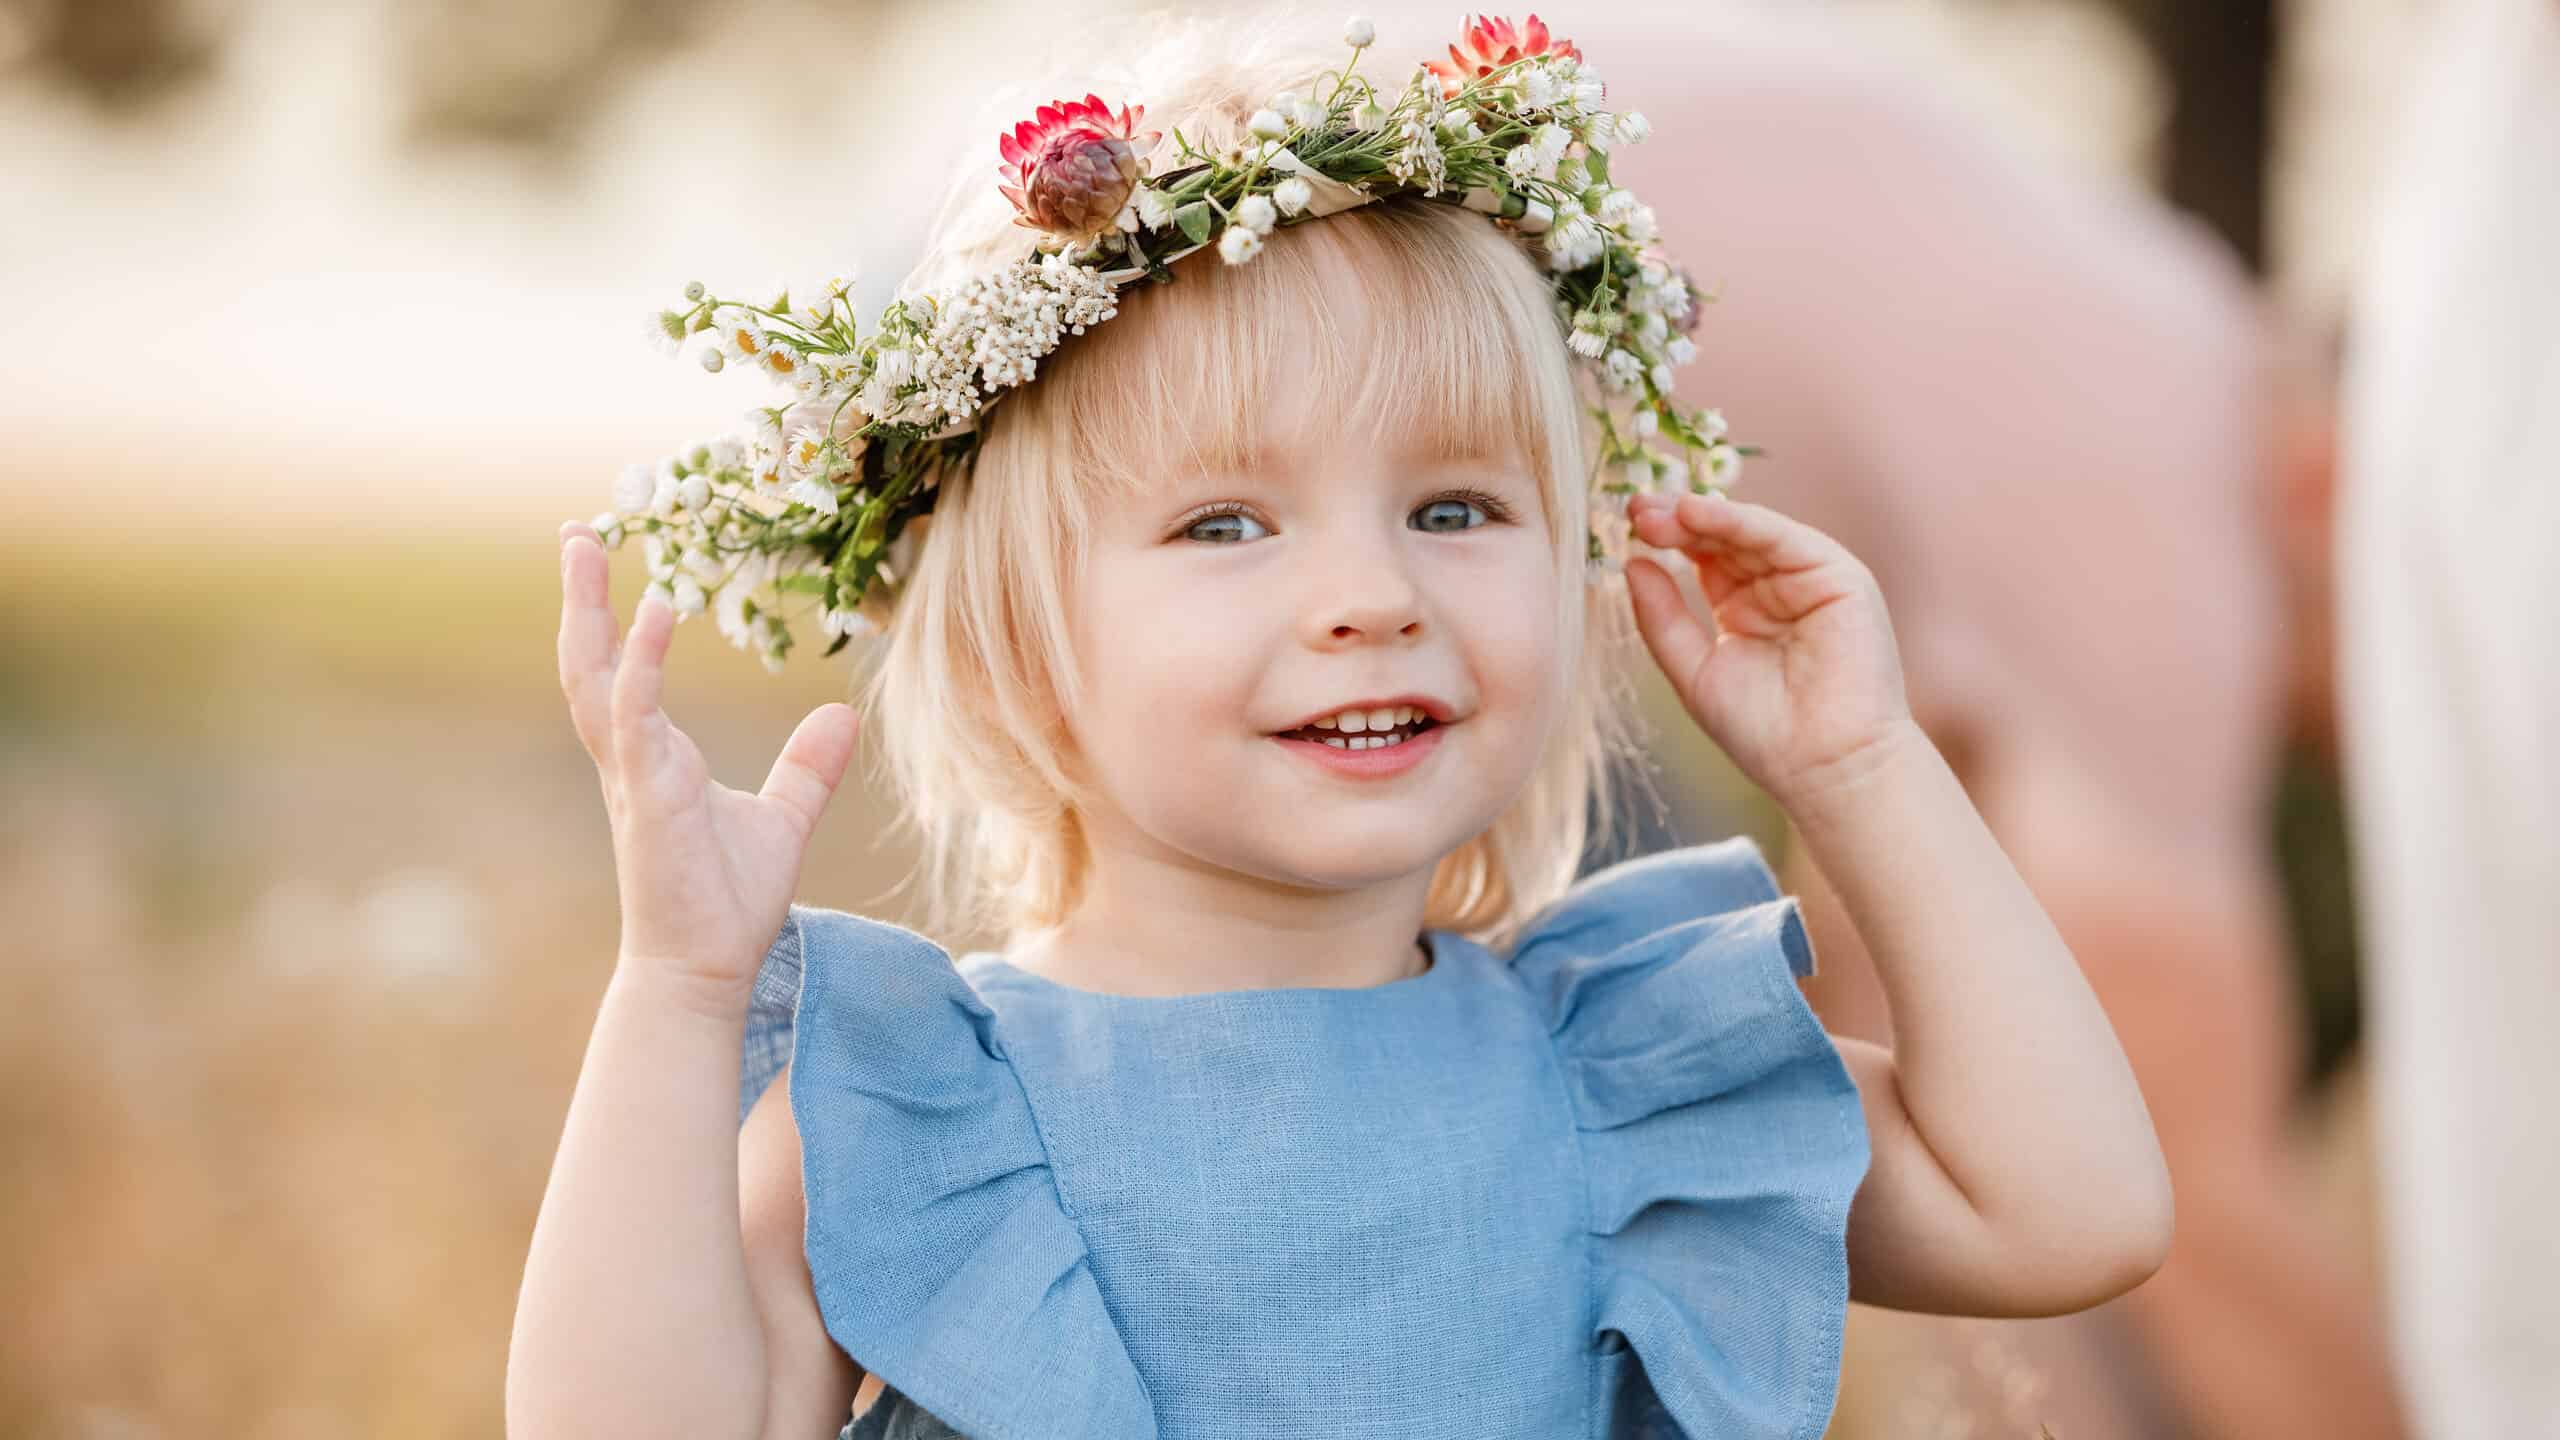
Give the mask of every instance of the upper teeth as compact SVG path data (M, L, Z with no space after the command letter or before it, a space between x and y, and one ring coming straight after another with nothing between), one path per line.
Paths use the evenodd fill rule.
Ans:
M1312 723L1316 728L1335 729L1350 733L1386 730L1421 719L1425 712L1414 706L1395 706L1371 710L1352 709L1318 719Z

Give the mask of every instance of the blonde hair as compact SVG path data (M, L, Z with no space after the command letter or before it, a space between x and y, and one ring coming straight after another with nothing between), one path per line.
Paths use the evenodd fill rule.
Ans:
M1278 231L1251 264L1229 267L1205 250L1176 264L1176 281L1125 288L1117 317L1065 345L987 415L973 465L941 475L933 512L912 522L891 555L900 590L858 702L919 850L924 930L1046 930L1073 912L1090 862L1066 721L1081 691L1065 606L1098 508L1149 483L1172 458L1212 465L1241 463L1260 449L1266 379L1282 367L1308 367L1317 406L1365 433L1418 437L1460 455L1507 443L1532 460L1553 550L1565 639L1554 680L1566 693L1556 731L1521 794L1492 825L1441 860L1428 892L1425 923L1498 946L1575 878L1593 820L1607 834L1618 813L1610 767L1644 747L1621 659L1632 633L1619 585L1586 579L1590 425L1544 270L1515 238L1481 215L1438 200L1399 197ZM1148 106L1140 128L1181 132L1203 150L1239 143L1251 113L1284 88L1305 93L1337 59L1279 51L1265 34L1175 20L1123 95ZM975 169L959 180L903 293L942 289L970 272L1023 254L1032 235ZM1368 295L1366 349L1353 350L1327 290L1348 272Z

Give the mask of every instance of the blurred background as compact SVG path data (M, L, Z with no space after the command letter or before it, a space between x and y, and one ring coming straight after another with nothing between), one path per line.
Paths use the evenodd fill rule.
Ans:
M0 1157L0 1436L495 1436L514 1291L559 1126L616 940L613 878L602 807L556 690L556 525L603 509L614 472L726 427L760 391L656 356L641 319L695 277L723 289L853 268L867 315L915 255L927 200L954 162L996 163L977 102L1052 26L1113 24L1109 3L588 0L0 0L0 500ZM2369 225L2378 167L2431 0L1841 0L1820 8L1845 37L1935 85L2075 186L2147 190L2209 229L2306 336L2335 336ZM2325 1199L2351 1236L2371 1236L2357 1077L2356 946L2334 761L2309 725L2264 800L2263 841L2284 872L2303 1042L2292 1079ZM845 684L810 648L777 680L699 626L678 633L669 705L729 783L752 786L797 717ZM876 840L886 816L849 789L809 858L803 899L896 916L905 854ZM1674 808L1646 844L1746 829L1781 847L1779 820L1684 726L1662 724ZM1844 1406L1842 1434L2033 1434L2005 1416L1862 1423ZM615 579L627 615L638 565L625 557Z

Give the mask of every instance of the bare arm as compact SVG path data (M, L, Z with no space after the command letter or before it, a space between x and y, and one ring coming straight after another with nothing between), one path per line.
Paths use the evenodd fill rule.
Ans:
M806 1213L800 1138L788 1099L789 1069L787 1065L750 1112L740 1136L740 1202L749 1277L765 1340L768 1370L764 1434L770 1440L824 1440L842 1429L866 1377L860 1366L832 1341L817 1303L806 1252Z
M1863 938L1895 1019L1893 1049L1841 1041L1867 1107L1874 1162L1853 1206L1847 1237L1855 1299L1896 1308L2000 1316L2056 1314L2088 1307L2138 1285L2161 1265L2170 1245L2172 1206L2168 1175L2132 1070L2069 948L1993 837L1939 751L1915 725L1786 802L1789 815Z
M1988 765L1988 750L1962 776L2070 943L2132 1062L2178 1187L2178 1240L2158 1274L2127 1296L2124 1310L2200 1437L2311 1435L2387 1440L2405 1433L2373 1296L2353 1281L2337 1256L2340 1239L2307 1227L2303 1180L2289 1168L2284 1123L2296 1028L2267 878L2243 855L2223 864L2130 837L2122 818L2069 798L2089 793L2070 777ZM1824 974L1808 985L1829 1024L1881 1043L1892 1038L1871 961L1820 872L1797 849L1787 857L1788 886L1802 896ZM2094 873L2068 856L2105 857Z
M507 1429L515 1440L574 1435L756 1438L764 1413L766 1360L741 1237L737 1111L745 1009L638 967L619 966L606 989L531 1241L508 1360Z
M1893 630L1873 574L1834 540L1765 506L1692 494L1631 497L1628 510L1637 538L1691 561L1716 629L1699 623L1658 557L1630 556L1624 574L1641 635L1692 717L1787 812L1869 946L1896 1019L1896 1048L1843 1045L1865 1108L1874 1159L1848 1218L1852 1295L1894 1307L2009 1317L2086 1308L2137 1285L2158 1268L2171 1242L2172 1204L2167 1171L2130 1066L2068 948L1909 709Z
M626 642L608 605L604 554L586 526L563 526L560 678L578 736L595 761L614 841L623 933L531 1241L508 1358L506 1424L515 1440L592 1435L753 1440L764 1426L768 1358L750 1281L742 1220L738 1090L750 996L759 961L785 923L809 835L849 762L853 733L849 706L823 706L796 729L759 792L737 792L710 779L701 751L660 709L664 658L676 616L662 598L644 599Z

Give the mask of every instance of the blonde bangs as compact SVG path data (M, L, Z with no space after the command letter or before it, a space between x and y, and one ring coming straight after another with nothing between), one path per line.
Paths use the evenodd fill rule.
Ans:
M1384 437L1415 458L1447 460L1508 453L1533 457L1540 481L1550 481L1556 427L1577 424L1539 401L1541 391L1573 384L1544 283L1519 247L1482 217L1443 203L1400 198L1278 231L1251 264L1229 267L1203 255L1176 267L1177 280L1124 294L1119 316L1053 359L1039 403L1058 408L1078 477L1115 496L1148 489L1173 471L1238 471L1283 450L1307 424ZM1306 412L1277 414L1264 397L1295 389L1301 375Z

